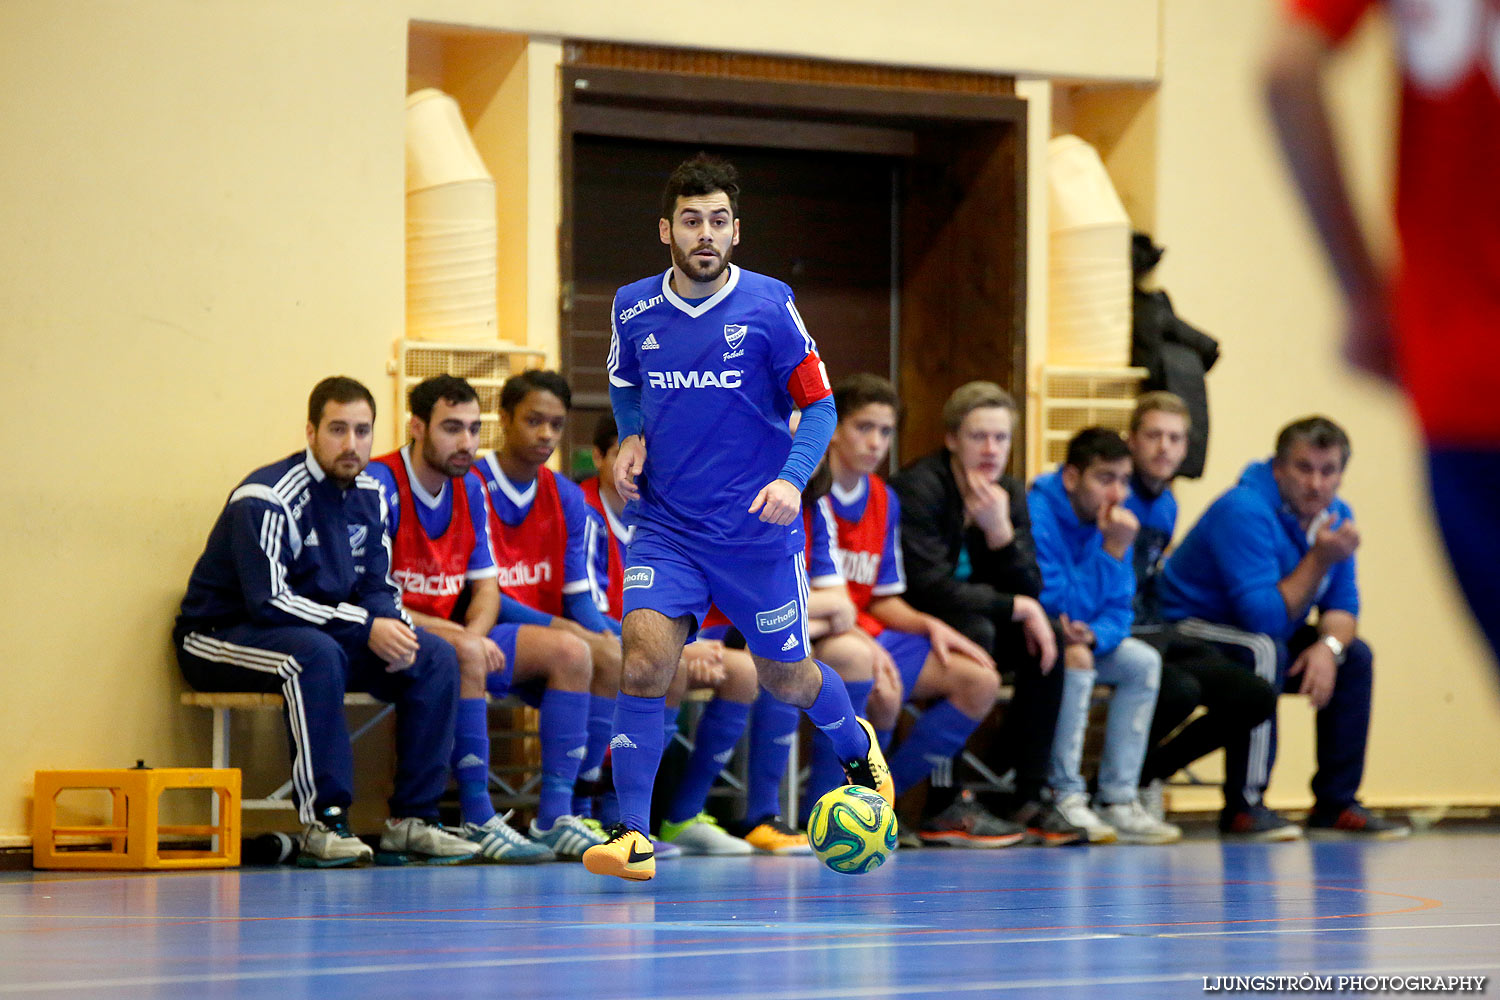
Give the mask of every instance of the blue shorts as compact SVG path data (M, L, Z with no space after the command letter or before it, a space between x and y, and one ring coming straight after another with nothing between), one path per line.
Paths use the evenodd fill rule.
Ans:
M907 698L914 687L922 668L931 652L931 641L926 635L902 632L887 628L877 637L877 641L891 656L901 677L903 699Z
M512 691L515 666L517 659L517 639L521 623L502 623L489 630L488 637L497 644L505 658L505 665L502 671L487 675L486 680L486 691L495 698L502 698L512 693L533 707L539 706L541 695L546 686L538 680L524 682Z
M797 662L812 653L806 630L806 609L809 587L802 552L764 556L714 549L666 533L639 528L629 548L627 568L624 573L623 600L625 615L644 607L670 618L691 615L699 625L711 603L716 605L744 636L751 653L778 662Z

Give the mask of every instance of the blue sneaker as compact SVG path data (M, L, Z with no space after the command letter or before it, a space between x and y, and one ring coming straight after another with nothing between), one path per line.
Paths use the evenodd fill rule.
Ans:
M485 861L506 864L534 864L555 861L554 853L548 845L536 842L510 827L503 817L496 815L481 825L465 823L462 828L462 835L477 846L477 857Z
M532 841L545 846L560 860L581 861L583 853L591 847L606 843L607 837L596 822L571 815L565 815L558 818L549 830L541 831L534 820L530 825L528 833Z

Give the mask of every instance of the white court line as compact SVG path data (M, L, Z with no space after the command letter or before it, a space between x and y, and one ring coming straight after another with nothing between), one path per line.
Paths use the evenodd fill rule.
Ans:
M0 994L16 994L273 980L299 980L333 976L368 975L605 962L638 961L814 951L891 949L893 942L881 939L855 942L824 942L768 948L763 946L694 950L651 950L626 953L577 954L438 962L423 962L341 966L296 970L285 969L180 975L77 980L0 985ZM929 993L1117 985L1138 983L1199 981L1204 974L1178 975L959 983L947 980L940 985L909 984L887 987L865 985L857 988L771 993L760 989L739 994L715 993L716 1000L789 1000L869 996L902 996ZM1492 927L1500 924L1473 924L1385 926L1378 927L1268 929L1261 931L1218 931L1141 935L1102 933L1030 937L978 937L963 939L900 940L894 944L902 948L1046 943L1133 938L1212 936L1219 934L1323 933ZM1500 969L1500 961L1482 965L1350 970L1312 970L1311 975L1378 975L1439 974ZM678 997L656 996L652 1000L701 1000L701 993Z
M1388 925L1353 927L1313 927L1246 929L1156 933L1144 936L1156 938L1176 938L1241 935L1338 933L1352 931L1368 932L1401 930L1399 931L1422 930L1487 928L1500 927L1500 922L1458 924ZM1337 918L1340 919L1364 919L1356 917Z

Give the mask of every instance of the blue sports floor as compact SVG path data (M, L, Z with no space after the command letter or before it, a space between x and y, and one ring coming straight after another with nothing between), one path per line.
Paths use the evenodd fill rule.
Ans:
M1016 848L999 851L903 850L883 869L858 879L826 872L812 858L684 859L659 864L656 881L637 885L590 876L578 865L305 871L290 868L171 874L0 873L0 996L366 998L384 997L653 998L1072 997L1204 996L1229 975L1487 976L1486 993L1500 990L1500 834L1439 831L1393 843L1331 842L1236 846L1198 838L1170 847Z

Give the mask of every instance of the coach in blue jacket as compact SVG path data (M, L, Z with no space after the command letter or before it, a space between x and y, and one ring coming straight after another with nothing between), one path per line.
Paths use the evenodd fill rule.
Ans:
M1311 783L1316 802L1307 822L1309 832L1389 837L1406 835L1408 828L1374 817L1356 800L1364 766L1372 690L1372 652L1356 635L1359 604L1354 555L1360 540L1350 507L1336 496L1351 451L1348 437L1339 426L1323 416L1298 419L1279 433L1274 458L1247 466L1238 483L1210 506L1167 562L1160 581L1163 616L1187 633L1213 642L1245 661L1280 692L1290 683L1316 707L1318 769ZM1275 715L1252 731L1248 746L1233 744L1226 748L1225 810L1220 819L1220 832L1262 839L1285 839L1294 828L1260 801L1275 757ZM1307 623L1313 608L1318 611L1315 624Z

